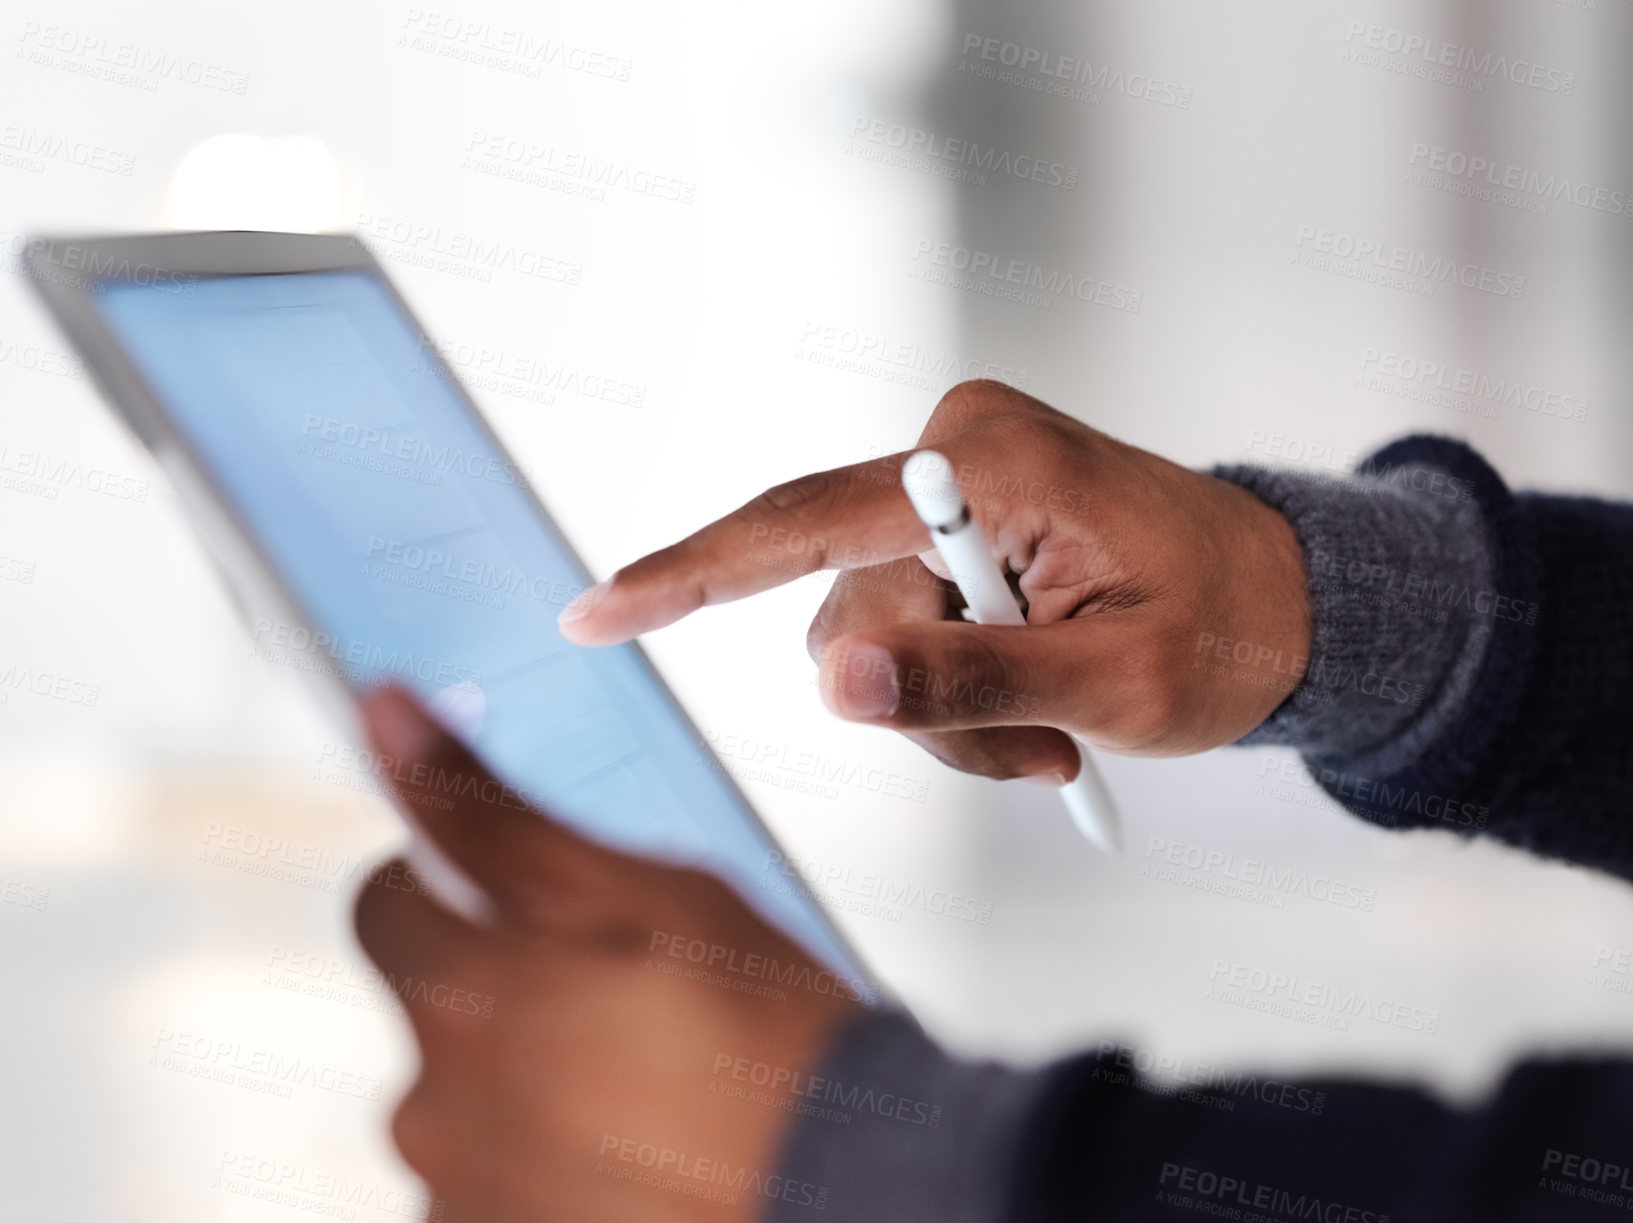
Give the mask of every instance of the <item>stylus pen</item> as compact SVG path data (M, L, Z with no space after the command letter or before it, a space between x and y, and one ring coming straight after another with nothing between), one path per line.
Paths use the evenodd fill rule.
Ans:
M932 540L976 623L986 625L1025 626L1026 621L1018 602L961 495L948 460L938 452L925 449L910 456L903 468L902 484L921 521L930 529ZM1081 764L1076 779L1060 788L1060 794L1076 826L1086 839L1110 852L1120 847L1120 821L1112 798L1083 744L1077 743Z

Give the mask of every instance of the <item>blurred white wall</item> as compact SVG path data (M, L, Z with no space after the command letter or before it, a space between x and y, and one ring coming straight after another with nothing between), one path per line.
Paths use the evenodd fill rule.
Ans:
M794 474L909 445L954 370L1000 374L1099 427L1188 463L1357 453L1411 428L1467 436L1515 483L1630 495L1627 340L1631 217L1557 200L1503 205L1412 182L1455 154L1633 193L1625 119L1633 7L1624 2L1218 7L1178 0L1067 10L1045 4L668 8L652 5L317 6L299 0L276 9L7 3L0 29L13 55L0 81L0 476L0 661L96 686L95 706L0 693L0 936L16 1001L0 1017L13 1107L0 1127L0 1191L9 1217L263 1219L287 1214L219 1177L242 1154L415 1192L381 1130L413 1055L368 990L301 994L302 981L351 978L348 900L357 869L395 843L391 817L319 764L331 736L292 674L256 659L163 483L99 402L15 273L21 233L192 225L362 226L432 330L474 354L459 366L594 567L602 572ZM1191 1062L1380 1068L1471 1090L1526 1046L1629 1041L1633 1001L1593 971L1598 950L1633 946L1627 889L1489 847L1372 832L1315 798L1283 753L1224 752L1180 762L1105 760L1130 828L1130 850L1111 860L1076 842L1049 795L956 777L903 742L833 721L816 701L802 636L824 587L814 579L658 634L649 647L793 851L817 871L869 873L973 900L976 922L831 890L841 921L934 1029L962 1047L1029 1059L1108 1037ZM1219 961L1318 978L1436 1015L1436 1034L1362 1022L1337 1031L1224 1004L1207 994ZM532 146L620 161L675 180L689 202L616 191L599 200L473 168L471 154ZM1369 910L1293 895L1253 903L1212 893L1225 868L1156 877L1151 838L1335 881ZM1071 187L995 173L957 183L925 157L892 165L897 125L1078 171ZM1104 283L1097 300L1005 301L938 279L975 252ZM346 1071L364 1097L212 1079L212 1066L265 1050ZM1451 262L1510 290L1370 283L1349 242ZM1587 409L1582 422L1433 389L1424 364L1520 383ZM1449 48L1540 65L1541 88L1493 77L1448 84L1394 69ZM810 794L785 759L804 750L900 773L907 800L849 784ZM639 407L517 385L496 353L620 381ZM141 502L31 477L33 455L151 482ZM1075 97L1032 87L1063 57L1085 64ZM521 253L553 260L576 284L518 273Z

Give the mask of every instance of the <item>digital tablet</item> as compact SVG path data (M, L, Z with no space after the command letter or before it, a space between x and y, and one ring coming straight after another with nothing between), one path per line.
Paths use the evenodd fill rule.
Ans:
M556 615L592 579L540 502L526 468L506 452L367 248L355 236L217 232L85 239L36 238L24 253L27 274L114 405L166 471L232 588L258 642L285 652L353 710L356 696L391 681L409 688L440 713L497 776L564 824L609 847L711 872L833 971L850 995L877 1002L876 982L797 874L637 645L582 649L557 632Z

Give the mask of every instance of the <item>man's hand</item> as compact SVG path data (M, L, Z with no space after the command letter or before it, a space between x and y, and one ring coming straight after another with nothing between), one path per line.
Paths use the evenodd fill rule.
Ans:
M825 699L841 717L899 729L954 767L994 777L1039 776L1059 783L1075 777L1079 758L1063 727L1112 752L1181 755L1232 742L1262 721L1298 683L1309 652L1308 592L1299 548L1287 521L1247 491L1121 443L999 382L962 383L944 396L919 439L950 459L972 513L1029 604L1026 628L977 626L960 621L958 595L900 485L905 453L804 477L773 489L669 548L636 561L575 601L561 616L564 635L586 646L624 641L708 605L745 597L821 569L842 569L807 637Z
M375 749L399 762L398 798L409 817L493 901L492 921L477 928L410 887L370 884L358 899L358 938L399 995L422 1051L421 1075L396 1112L397 1146L446 1207L444 1222L565 1219L741 1221L761 1217L770 1196L816 1204L823 1187L784 1181L778 1174L779 1151L793 1116L779 1087L806 1079L855 1007L854 994L751 912L729 888L706 875L647 863L593 845L524 808L401 690L388 689L371 698L366 715ZM414 878L399 868L376 873L381 882Z

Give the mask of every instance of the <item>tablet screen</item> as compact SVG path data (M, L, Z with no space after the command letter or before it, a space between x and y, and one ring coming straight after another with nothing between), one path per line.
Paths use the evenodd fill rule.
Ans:
M426 340L376 275L364 270L203 278L190 297L133 283L107 282L96 300L106 322L253 535L315 632L259 622L256 637L313 665L336 670L355 687L397 681L432 703L503 779L567 824L604 844L718 874L772 922L830 965L862 976L807 895L778 867L773 844L640 653L632 647L585 649L566 642L556 629L556 615L589 579L530 497L528 477L475 420Z

